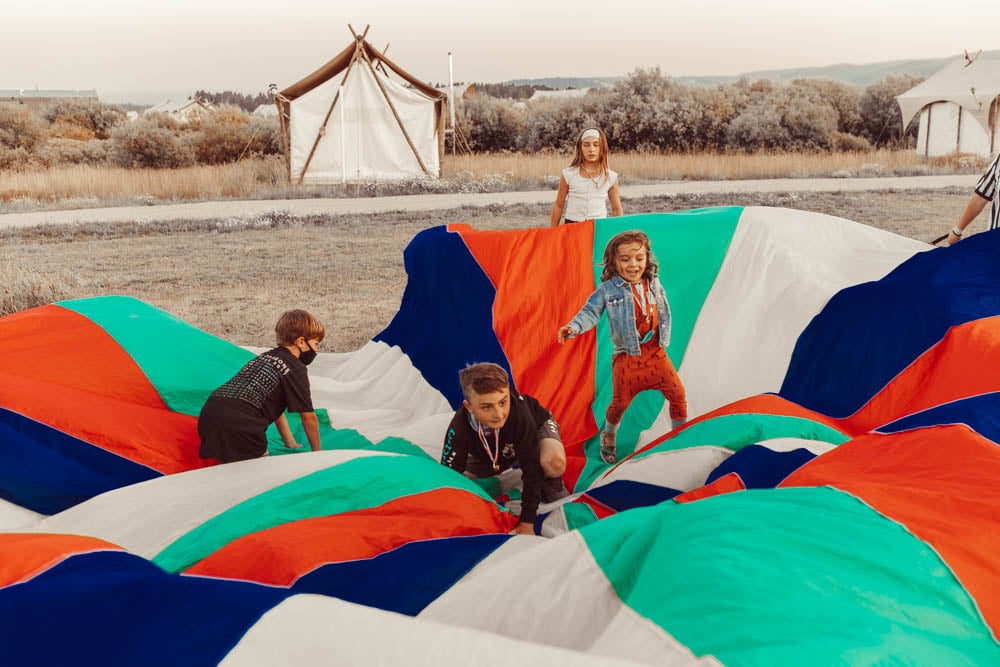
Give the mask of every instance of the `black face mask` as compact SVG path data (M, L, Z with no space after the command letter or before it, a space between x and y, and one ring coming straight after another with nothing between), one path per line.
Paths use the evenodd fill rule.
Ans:
M300 351L299 359L304 365L308 365L317 357L317 352L311 348L311 345L307 351Z

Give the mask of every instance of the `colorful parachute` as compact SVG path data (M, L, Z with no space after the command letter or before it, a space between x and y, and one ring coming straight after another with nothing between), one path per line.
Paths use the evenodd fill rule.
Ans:
M1000 234L981 234L943 250L838 218L784 209L724 208L610 219L552 229L480 233L464 226L428 229L404 253L409 282L398 315L376 339L353 354L323 354L309 369L326 452L290 453L274 433L269 458L224 465L198 459L195 417L206 396L252 355L132 298L104 297L55 304L0 319L0 593L5 659L14 664L178 664L496 664L525 659L535 664L775 665L780 664L1000 664L1000 568L992 557L1000 547L1000 410L994 409L1000 395ZM593 290L604 245L613 234L634 227L650 234L675 321L670 353L687 387L693 421L672 432L661 397L646 393L627 412L618 437L623 460L609 468L596 455L596 436L610 397L610 352L605 325L560 347L554 335ZM489 489L437 464L443 433L460 398L456 371L475 361L494 361L508 368L517 387L550 407L563 427L574 495L540 509L536 537L511 536L515 519Z

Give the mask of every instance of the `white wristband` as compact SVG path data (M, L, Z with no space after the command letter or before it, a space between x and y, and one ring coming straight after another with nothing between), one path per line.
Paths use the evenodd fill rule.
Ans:
M959 230L956 225L951 231L951 233L958 237L962 237L963 235L963 230Z

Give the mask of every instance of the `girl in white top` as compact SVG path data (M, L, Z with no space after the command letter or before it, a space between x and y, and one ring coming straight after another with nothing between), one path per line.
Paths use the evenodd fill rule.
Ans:
M605 134L599 128L588 128L583 130L576 144L575 155L570 167L562 170L556 200L551 213L551 227L557 227L564 216L566 223L578 222L591 219L608 217L608 204L612 205L610 216L621 216L623 212L619 194L618 174L608 168L608 144Z

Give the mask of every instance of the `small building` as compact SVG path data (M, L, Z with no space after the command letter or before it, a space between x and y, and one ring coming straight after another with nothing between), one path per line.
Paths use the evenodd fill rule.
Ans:
M174 102L169 99L142 111L144 115L159 113L169 116L181 122L189 122L197 119L208 113L212 113L214 110L210 104L197 99L190 99Z
M582 98L591 91L591 87L583 87L585 88L557 90L535 90L532 95L527 101L529 103L537 102L541 100L564 100Z
M6 90L0 89L0 103L26 104L36 108L43 108L55 102L67 100L87 100L95 102L99 101L96 89L84 90L46 90L36 89L30 90L26 89Z
M253 110L252 115L266 118L278 116L278 112L277 105L273 103L269 104L262 104L258 106Z

